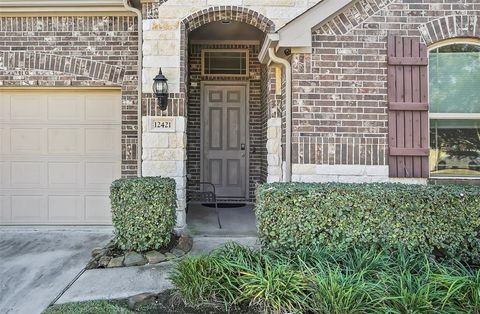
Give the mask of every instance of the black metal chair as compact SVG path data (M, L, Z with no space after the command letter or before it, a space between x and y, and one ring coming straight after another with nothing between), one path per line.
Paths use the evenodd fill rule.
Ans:
M222 227L219 215L217 198L216 196L215 185L209 182L199 182L199 190L188 189L186 190L187 194L187 214L188 212L188 204L207 204L214 205L217 217L218 224L220 229L222 229ZM209 191L204 191L205 187L209 187Z

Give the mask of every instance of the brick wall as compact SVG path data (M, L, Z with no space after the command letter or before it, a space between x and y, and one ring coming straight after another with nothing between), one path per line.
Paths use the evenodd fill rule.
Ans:
M200 82L203 80L214 81L212 80L225 81L249 81L249 91L248 104L249 116L248 127L250 144L249 163L249 194L251 199L253 199L256 185L265 181L266 177L264 173L262 176L262 169L266 170L266 152L265 148L266 128L266 106L262 102L261 80L262 72L261 65L258 59L259 45L209 45L191 44L189 50L189 82L187 112L187 134L188 138L187 145L187 172L190 176L190 187L194 187L192 182L196 181L200 181L200 171L201 165L200 160L201 148L200 141L201 109L200 105L201 93ZM201 74L201 49L249 49L249 66L250 76L246 78L218 77L203 77Z
M122 90L122 176L135 176L137 172L137 62L137 43L138 37L136 17L126 16L42 16L40 17L0 17L0 85L12 87L21 86L25 87L52 86L75 87L119 86Z
M260 182L266 182L268 175L268 170L266 146L267 138L267 121L269 117L269 106L270 86L269 82L270 78L270 70L267 66L263 65L261 67L261 82L260 86L261 90L261 103L263 104L261 110L261 137L262 141L260 147L262 150L261 158L260 177Z
M312 34L313 46L313 54L296 54L292 56L293 77L293 163L300 164L344 165L388 165L387 69L386 55L387 34L391 33L406 36L414 36L419 37L428 44L443 39L454 37L480 37L480 2L473 0L456 1L452 0L360 0L322 25Z

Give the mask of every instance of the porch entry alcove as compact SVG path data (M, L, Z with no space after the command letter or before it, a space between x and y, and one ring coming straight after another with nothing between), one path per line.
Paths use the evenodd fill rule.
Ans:
M258 55L267 31L234 19L225 18L204 24L190 31L187 35L187 71L186 75L187 99L186 107L187 125L187 189L192 190L202 189L204 185L199 186L199 182L210 182L215 185L218 203L241 203L247 205L238 207L230 206L217 209L222 225L222 229L218 228L215 208L197 204L188 206L187 225L194 234L203 234L256 235L255 218L252 203L256 186L267 181L267 121L269 117L267 102L267 85L269 73L266 66L259 63Z
M267 173L267 156L266 145L267 109L265 90L266 81L262 76L266 75L267 69L258 61L258 54L266 33L257 28L242 22L227 19L208 23L193 30L188 34L187 113L187 173L189 189L199 189L198 182L210 182L215 185L218 198L221 202L248 202L253 200L256 186L266 181Z

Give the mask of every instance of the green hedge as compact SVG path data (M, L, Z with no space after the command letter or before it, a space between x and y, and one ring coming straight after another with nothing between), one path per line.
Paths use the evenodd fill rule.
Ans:
M117 180L112 183L110 196L112 208L112 219L117 242L123 249L128 250L144 251L152 249L158 249L169 244L176 221L176 185L174 180L170 178L152 177L145 177L143 178L129 178Z
M350 246L359 247L377 245L383 248L394 248L401 246L411 251L457 258L465 262L480 263L480 187L472 186L437 185L369 184L336 184L279 183L261 185L257 191L256 215L260 238L266 247L291 250L314 246Z

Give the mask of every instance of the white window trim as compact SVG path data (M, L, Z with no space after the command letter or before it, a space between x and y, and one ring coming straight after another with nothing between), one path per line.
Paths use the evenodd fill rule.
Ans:
M249 77L249 49L202 49L201 52L201 75L207 77L235 77L240 78ZM245 59L246 64L245 71L246 69L245 74L206 74L205 71L205 52L240 52L245 53L246 58Z
M480 113L429 113L429 119L438 120L480 120Z
M433 113L429 112L428 120L429 124L429 131L430 129L430 120L480 120L480 113ZM480 46L480 39L472 38L454 38L441 41L433 44L428 47L428 53L430 54L431 51L445 46L457 44L464 44L475 45ZM438 175L433 175L429 169L429 177L433 179L456 180L476 180L480 179L480 176L469 176L447 175L440 176ZM430 87L430 78L428 75L428 86ZM427 72L429 76L430 71L427 71ZM430 94L428 99L431 99ZM431 147L430 142L428 147ZM429 89L429 95L430 93L430 88Z

